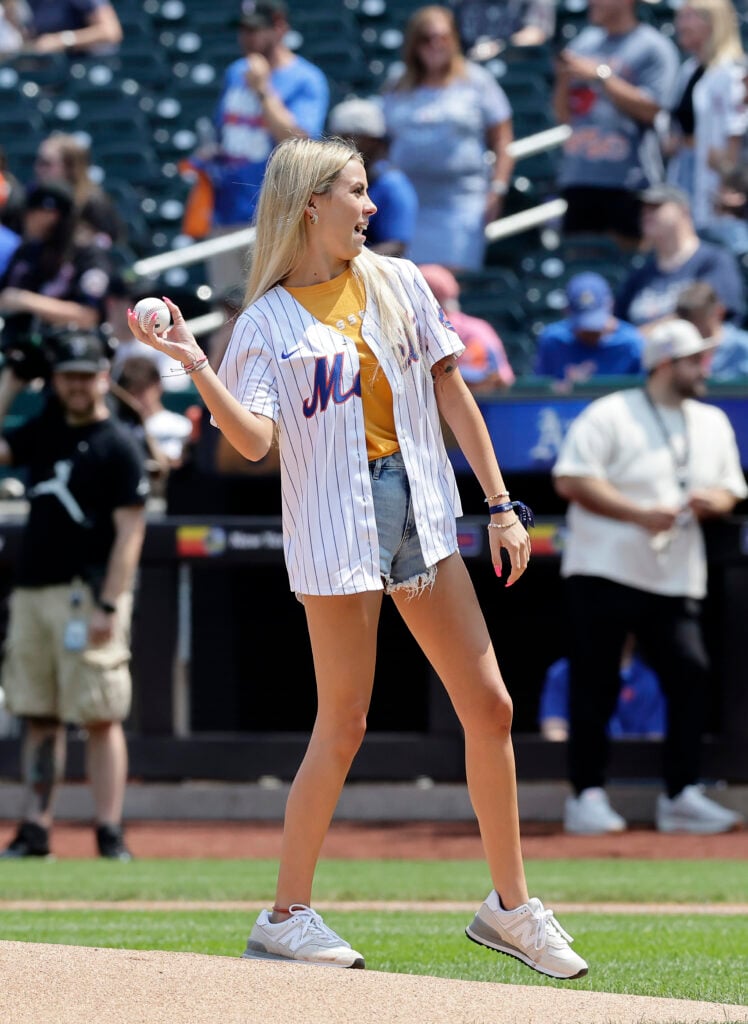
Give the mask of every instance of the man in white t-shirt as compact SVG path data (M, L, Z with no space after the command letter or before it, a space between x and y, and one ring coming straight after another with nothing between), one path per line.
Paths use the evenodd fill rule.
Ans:
M566 581L571 670L569 758L570 781L576 793L566 803L565 826L570 833L593 834L622 831L627 823L611 807L604 789L608 746L605 728L618 698L621 649L628 631L634 632L643 655L659 677L669 706L663 770L667 793L657 798L656 820L659 830L716 833L735 828L741 818L705 796L698 784L702 735L709 668L699 620L708 570L700 521L729 513L748 493L732 428L722 410L695 400L704 393L704 353L713 345L688 322L674 319L655 328L646 341L643 361L649 376L644 387L610 394L590 404L571 426L553 471L556 490L569 501L568 530L561 571Z

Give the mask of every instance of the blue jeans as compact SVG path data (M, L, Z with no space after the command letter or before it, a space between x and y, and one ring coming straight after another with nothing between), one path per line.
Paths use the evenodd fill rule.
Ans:
M433 585L436 574L436 566L426 567L415 525L408 478L401 452L397 451L390 455L369 462L375 516L380 550L380 570L385 592L407 591L412 597Z

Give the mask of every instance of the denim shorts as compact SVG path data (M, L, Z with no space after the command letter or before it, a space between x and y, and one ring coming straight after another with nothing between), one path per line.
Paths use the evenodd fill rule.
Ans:
M436 574L436 566L426 566L415 524L408 478L401 452L397 451L390 455L373 460L369 464L371 478L374 510L380 550L380 571L385 592L406 591L412 596L433 585Z

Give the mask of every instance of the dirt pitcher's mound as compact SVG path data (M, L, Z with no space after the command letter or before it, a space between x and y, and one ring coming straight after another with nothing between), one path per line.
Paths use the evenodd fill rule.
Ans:
M711 1022L748 1022L748 1008L701 1002L606 994L562 989L469 982L368 971L351 971L167 952L88 948L0 941L0 1008L2 1020L14 1024L39 1024L40 1020L63 1024L84 1024L99 1020L112 1024L369 1024L541 1024L564 1021L580 1024L622 1024Z

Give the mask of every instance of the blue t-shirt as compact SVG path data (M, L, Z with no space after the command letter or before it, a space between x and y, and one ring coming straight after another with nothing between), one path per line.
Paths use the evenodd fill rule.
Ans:
M616 299L614 309L615 315L625 319L636 325L641 325L674 313L680 293L689 285L697 281L705 281L711 284L727 311L728 319L741 321L745 310L745 288L735 257L723 248L707 242L702 242L692 257L677 269L667 272L658 268L654 254L650 255L643 266L631 274L624 282Z
M725 322L719 346L714 351L709 367L709 378L716 381L726 381L748 377L748 333L732 324Z
M661 178L663 172L657 141L652 130L621 111L607 96L602 82L576 81L571 84L569 97L571 136L565 145L559 180L559 187L588 186L637 190ZM585 27L567 47L575 54L593 58L600 63L609 65L615 74L646 93L662 107L672 92L679 64L678 53L673 43L650 25L640 24L622 36L614 36L595 26Z
M267 162L276 142L264 123L262 105L256 93L245 85L245 75L251 56L238 59L227 68L215 118L220 157L207 163L192 161L208 172L214 187L214 202L213 223L217 226L245 225L252 220ZM270 86L289 111L297 125L312 138L320 138L329 106L329 87L324 73L304 58L296 56L290 63L273 70L270 77Z
M567 367L588 363L594 364L592 375L615 375L638 374L642 373L641 356L644 341L640 333L633 325L617 319L615 329L602 337L596 345L585 344L578 339L573 330L569 319L564 319L545 328L539 337L535 374L564 379Z
M413 236L418 206L418 200L414 187L405 174L382 159L373 165L369 174L370 183L368 191L370 199L377 207L377 213L370 219L366 242L370 245L393 241L409 244Z
M627 667L621 669L621 689L615 711L608 724L608 734L613 737L630 736L663 736L666 730L666 704L657 676L651 668L634 655ZM539 718L540 722L551 717L569 720L569 660L564 658L553 663L547 671L540 697Z

